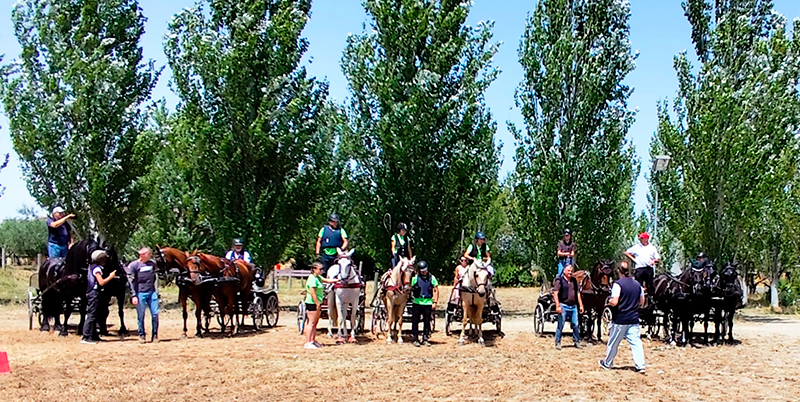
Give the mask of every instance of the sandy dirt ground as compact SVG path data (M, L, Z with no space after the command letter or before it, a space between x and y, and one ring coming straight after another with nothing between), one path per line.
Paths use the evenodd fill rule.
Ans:
M534 303L519 290L505 290L500 294L518 305L514 309L504 302L508 314L503 321L504 338L495 333L491 324L486 324L487 347L475 345L458 346L456 336L445 336L440 317L432 340L434 346L417 348L408 343L387 345L383 337L361 336L358 344L337 346L321 333L318 339L326 346L318 350L304 350L302 337L297 333L295 312L282 311L279 327L256 333L250 329L232 339L216 336L180 340L182 321L177 309L162 311L160 343L141 345L135 336L123 339L112 337L97 345L82 345L74 331L66 338L27 329L27 309L19 305L0 307L0 350L8 353L12 374L0 375L0 400L169 400L267 400L347 401L422 400L601 400L708 401L800 400L800 321L773 316L751 317L736 322L735 334L742 343L735 345L679 348L645 340L647 374L634 373L629 348L623 343L613 371L600 370L596 361L604 356L605 345L589 345L583 350L574 349L568 335L560 352L553 348L554 324L547 324L545 337L533 336L530 313ZM126 323L132 331L136 326L135 311L128 309Z

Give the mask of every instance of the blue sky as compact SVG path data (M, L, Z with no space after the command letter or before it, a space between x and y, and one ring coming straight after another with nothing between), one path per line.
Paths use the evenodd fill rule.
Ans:
M636 120L627 137L635 145L637 155L641 158L643 169L637 182L634 200L637 211L646 208L647 184L644 173L650 165L648 147L657 124L656 103L661 100L673 98L678 87L672 64L674 55L685 50L694 54L690 36L690 28L681 8L681 0L631 0L631 45L639 54L635 69L627 78L625 83L635 89L629 101L629 108L638 110ZM522 127L519 109L515 107L514 92L522 77L522 70L518 62L517 51L528 13L534 9L536 1L502 0L476 0L467 23L473 25L480 21L495 21L494 40L503 43L495 59L495 65L503 72L486 93L486 101L499 125L496 140L503 144L501 178L514 166L514 140L506 128L506 122L511 121ZM310 43L310 48L303 61L311 74L330 83L330 96L341 104L348 96L348 87L339 65L348 33L360 33L367 18L359 0L315 0L312 6L312 16L304 32ZM147 58L152 58L160 65L167 65L161 42L170 18L179 11L194 4L194 0L140 0L140 5L148 19L142 45ZM0 182L7 188L0 200L0 219L16 215L16 210L24 204L36 205L26 188L18 167L19 162L11 147L6 116L0 115L0 153L11 153L11 163L0 174ZM0 0L0 48L0 54L5 54L5 63L18 56L19 49L10 20L14 0ZM169 88L171 72L167 66L153 94L154 99L164 98L171 108L179 101ZM800 15L800 0L774 0L775 10L791 20Z

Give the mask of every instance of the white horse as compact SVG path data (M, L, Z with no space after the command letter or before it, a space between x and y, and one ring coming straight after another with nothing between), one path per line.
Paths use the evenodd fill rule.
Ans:
M411 259L403 258L389 271L382 276L381 284L383 292L385 292L384 300L387 311L387 320L389 331L389 335L387 338L387 344L392 344L392 338L396 335L397 343L402 344L403 340L401 335L403 319L403 315L410 292L411 288L411 280L414 270L413 268L416 256Z
M344 343L344 336L348 335L347 324L346 326L348 307L351 307L349 336L347 340L348 343L355 343L357 313L359 305L361 290L363 283L352 261L351 257L354 252L354 249L349 252L339 252L339 258L338 263L332 266L329 270L329 275L336 279L340 280L340 283L334 284L335 304L338 315L338 324L337 343Z
M463 311L462 328L459 344L462 345L466 343L467 339L467 325L469 321L473 328L473 333L477 331L477 340L479 345L484 345L484 341L481 330L483 309L486 303L490 273L487 267L489 264L482 261L476 261L467 268L467 270L461 280L461 285L460 292Z

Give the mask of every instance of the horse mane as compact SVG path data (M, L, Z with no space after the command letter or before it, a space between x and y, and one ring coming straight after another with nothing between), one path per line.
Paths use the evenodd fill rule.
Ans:
M91 263L91 256L92 252L100 248L97 242L91 239L84 239L72 245L68 251L65 260L65 273L69 274L78 273L83 270L88 270L89 266Z

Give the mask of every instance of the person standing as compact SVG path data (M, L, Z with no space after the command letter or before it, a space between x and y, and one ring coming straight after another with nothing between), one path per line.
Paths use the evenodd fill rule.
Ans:
M225 256L229 261L242 260L248 263L252 263L251 255L248 251L243 248L243 240L240 238L235 238L232 243L232 249L227 252Z
M391 240L392 262L391 266L393 267L397 265L401 258L405 258L409 259L413 257L410 244L406 239L407 231L407 225L404 223L400 223L397 228L397 233L392 236Z
M315 247L315 253L321 258L322 266L322 270L321 275L326 277L328 268L333 265L337 257L337 249L347 249L348 245L348 236L345 230L339 226L339 218L337 214L330 214L328 225L325 225L319 232Z
M557 254L558 262L558 271L557 276L561 275L566 265L573 265L574 268L575 253L577 248L575 243L572 239L571 232L569 229L565 229L563 239L558 244Z
M432 312L435 311L439 299L438 282L436 277L429 273L428 263L424 261L420 261L417 265L418 273L413 277L411 282L413 299L412 300L412 335L414 339L414 346L419 347L420 345L431 346L429 341L431 333L431 322ZM419 336L419 323L421 317L423 321L423 330L422 343L420 343Z
M100 296L100 288L104 286L116 276L116 271L112 271L108 277L103 278L103 267L107 260L107 255L105 251L101 250L96 250L91 254L92 263L89 269L89 275L87 275L87 284L86 293L87 299L86 312L81 343L90 344L95 344L100 340L97 324Z
M151 343L158 343L159 309L159 300L156 285L156 275L155 264L151 258L152 252L148 247L144 247L139 250L139 259L129 264L127 271L131 278L131 286L133 294L132 301L137 310L139 343L146 343L146 335L144 318L146 310L149 310L151 316L152 330Z
M72 229L68 220L76 216L73 214L66 215L63 208L58 206L53 209L51 217L47 219L48 235L48 254L49 258L65 258L68 250L74 241Z
M555 346L557 350L561 350L561 340L564 323L569 315L573 331L573 340L576 348L581 349L580 336L579 315L584 312L582 300L577 281L572 275L573 267L570 265L566 265L561 276L555 278L553 286L553 295L554 301L558 315L558 322L555 337Z
M645 360L643 348L640 336L638 311L645 303L644 291L637 281L629 277L628 263L624 261L619 264L618 270L620 279L613 284L610 298L608 303L612 308L612 322L609 332L609 339L605 358L598 361L600 367L607 370L611 368L620 343L623 338L627 340L631 348L636 371L645 374Z
M624 254L633 261L635 267L634 276L636 280L644 287L646 292L650 292L652 288L655 274L655 267L658 263L660 259L659 254L655 246L649 243L649 234L645 232L638 235L640 243L629 248Z
M323 283L335 283L339 280L322 277L323 264L320 262L313 262L311 268L311 275L308 277L305 290L306 294L305 301L307 322L305 328L305 337L306 341L304 347L306 349L316 349L323 346L316 341L317 324L320 318L322 300L324 299L324 290Z

